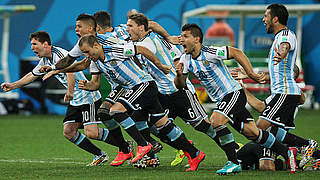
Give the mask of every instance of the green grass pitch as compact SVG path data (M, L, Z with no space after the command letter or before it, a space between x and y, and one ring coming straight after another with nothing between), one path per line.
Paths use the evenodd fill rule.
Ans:
M290 176L289 171L270 172L252 171L243 171L242 173L223 177L216 175L216 170L222 167L226 161L225 155L211 139L205 135L195 131L189 126L179 119L174 122L185 131L186 136L194 141L197 147L206 153L206 159L201 163L197 172L185 172L184 166L187 162L186 158L180 167L171 167L170 163L175 156L175 150L170 147L165 145L163 150L158 154L161 162L159 168L136 169L126 164L120 167L111 167L108 161L105 165L96 167L85 167L92 159L92 155L82 150L71 143L63 137L62 124L63 116L43 115L33 115L29 116L15 115L10 115L6 116L0 116L0 179L96 179L167 179L171 180L178 179L240 179L320 179L320 171L306 172L298 172ZM318 133L320 125L320 111L310 110L301 110L298 115L296 122L297 129L292 132L305 137L314 139L320 142L320 137ZM109 155L112 160L116 154L117 148L111 146L97 141L92 141ZM243 137L233 130L233 133L237 142L245 143L248 141ZM253 115L257 118L257 113ZM129 137L124 133L127 139Z

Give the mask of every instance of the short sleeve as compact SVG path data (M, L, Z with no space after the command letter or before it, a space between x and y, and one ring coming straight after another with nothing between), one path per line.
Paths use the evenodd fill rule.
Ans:
M221 47L209 47L204 51L208 52L207 54L207 58L210 59L211 59L218 60L216 59L223 60L227 60L228 58L228 48L227 46L223 46Z
M43 73L39 71L41 67L45 65L44 61L42 58L37 65L38 66L34 67L33 71L32 69L32 74L36 76L41 76L45 74L46 73Z
M287 30L283 31L279 39L279 46L282 43L288 43L290 46L290 51L293 50L294 50L296 41L296 36L291 31Z
M77 58L83 55L83 54L80 49L79 45L79 41L78 41L75 46L74 46L72 50L70 50L68 54L69 54L69 56L76 58Z
M184 74L188 74L189 70L188 68L189 66L189 61L186 55L187 54L183 54L181 57L179 62L182 63L183 63L184 68L182 73Z

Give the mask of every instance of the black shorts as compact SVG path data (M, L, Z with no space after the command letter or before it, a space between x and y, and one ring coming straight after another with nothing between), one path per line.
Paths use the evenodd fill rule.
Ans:
M201 121L207 118L207 115L204 109L200 103L195 93L194 95L190 90L186 89L182 89L170 95L163 95L165 94L158 93L159 100L161 104L164 109L168 109L169 111L168 117L174 119L178 116L178 117L182 118L185 122L193 126L194 127L198 125Z
M293 129L295 128L294 121L295 112L300 100L300 95L299 95L298 95L276 94L271 100L270 102L266 104L266 108L264 110L260 115L259 118L264 119L275 125L282 127L286 129Z
M160 103L158 99L158 91L156 83L153 81L148 81L135 86L132 89L128 90L123 94L121 96L118 100L118 102L122 104L127 110L134 110L134 111L131 117L135 121L147 121L148 119L154 123L158 120L165 116L165 112Z
M114 104L119 98L124 92L125 94L126 89L125 89L118 85L117 87L113 89L105 99L105 101L110 102L108 103Z
M234 127L234 128L238 130L241 134L244 126L244 123L247 123L254 120L250 113L246 108L245 106L247 102L246 96L243 89L242 89L230 93L224 96L222 100L216 104L218 105L214 111L215 112L217 112L225 116L229 121L230 125Z
M99 99L99 100L92 104L86 104L78 106L76 106L68 105L66 115L63 121L64 123L65 124L79 122L77 123L82 123L85 127L85 125L94 124L98 124L102 122L97 121L97 116L96 112L99 107L100 107L101 103L101 99Z

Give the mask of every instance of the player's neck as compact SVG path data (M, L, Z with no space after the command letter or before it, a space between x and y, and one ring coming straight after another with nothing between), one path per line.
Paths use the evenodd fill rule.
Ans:
M198 57L201 53L202 44L196 44L195 47L194 51L192 53L192 58L194 59L198 58Z
M287 29L287 27L283 25L279 24L281 25L276 26L274 32L275 35L282 30Z
M104 29L103 29L98 33L103 34L104 34L108 32L112 32L113 31L113 27L109 27Z
M52 46L49 46L46 51L47 51L46 54L46 56L44 57L48 58L52 63L53 59Z

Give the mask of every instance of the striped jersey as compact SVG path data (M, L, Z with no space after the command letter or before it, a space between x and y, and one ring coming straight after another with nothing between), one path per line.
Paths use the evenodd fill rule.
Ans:
M70 105L75 106L79 106L85 104L89 104L93 103L101 98L100 92L98 91L89 91L83 90L78 88L78 82L81 80L87 80L83 72L75 72L74 75L75 81L74 93L74 97L72 101L70 101ZM52 61L45 57L41 58L38 64L32 71L33 75L38 76L44 75L44 73L41 73L39 70L41 67L47 65L47 66L51 66L64 57L68 54L68 51L58 47L52 46ZM67 88L68 86L66 73L60 73L54 76Z
M91 73L103 73L108 75L114 82L118 84L124 88L129 89L133 88L135 86L144 82L153 80L151 76L147 73L139 68L137 64L129 57L134 57L136 53L135 46L131 44L124 45L102 46L105 54L105 60L99 60L95 63L91 63L90 68Z
M104 34L98 34L97 32L96 36L98 40L99 43L106 46L120 43L124 43L129 39L129 35L126 31L126 25L120 25L116 27L115 27L112 32L107 32ZM83 55L83 54L80 49L79 44L79 40L78 40L75 46L69 51L69 55L72 57L79 57Z
M228 59L228 50L227 46L221 47L210 47L202 46L200 55L194 60L190 54L182 54L180 61L184 64L184 68L183 73L185 75L189 72L193 73L194 76L197 77L208 93L209 97L214 101L221 101L224 96L236 90L241 89L241 85L237 81L233 79L226 65L223 60Z
M174 81L175 75L176 77L176 72L173 63L174 60L180 58L181 53L177 47L171 44L158 36L152 32L151 32L141 40L139 42L135 42L135 44L143 46L147 48L157 56L160 60L162 64L171 66L172 68L168 74L164 74L156 65L144 57L140 55L138 59L139 59L145 70L154 78L156 82L158 87L158 91L162 94L171 94L176 92L179 90L175 86ZM189 85L191 91L195 92L194 87L189 80L188 86Z
M284 94L299 95L301 94L300 89L294 79L294 67L296 62L297 54L297 40L295 35L291 30L285 29L277 33L274 40L268 56L268 68L270 76L270 86L272 94ZM276 66L274 64L273 58L275 54L275 47L279 51L280 44L285 42L290 44L290 49L286 57L279 62Z

